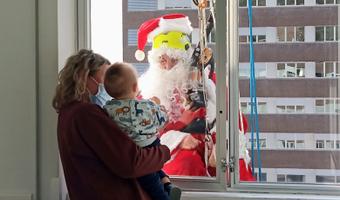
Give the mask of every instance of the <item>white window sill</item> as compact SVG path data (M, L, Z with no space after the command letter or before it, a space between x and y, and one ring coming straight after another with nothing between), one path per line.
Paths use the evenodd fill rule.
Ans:
M257 193L245 193L227 192L223 193L211 192L183 192L181 200L242 200L277 200L339 200L340 196L317 195L297 194L277 194L261 193L263 194Z

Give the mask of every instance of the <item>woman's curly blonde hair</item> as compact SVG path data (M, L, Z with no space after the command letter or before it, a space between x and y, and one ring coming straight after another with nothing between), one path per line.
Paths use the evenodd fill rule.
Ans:
M108 60L102 56L98 54L94 53L90 50L83 49L74 55L73 55L68 58L64 67L59 73L58 80L58 84L56 87L56 92L52 104L54 108L57 112L65 105L75 100L79 101L88 102L90 101L90 93L87 88L87 80L89 76L93 76L100 68L103 64L111 64Z

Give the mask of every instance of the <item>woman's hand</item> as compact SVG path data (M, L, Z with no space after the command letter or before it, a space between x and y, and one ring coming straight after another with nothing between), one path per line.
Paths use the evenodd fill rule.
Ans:
M188 136L185 136L179 146L179 148L183 149L192 150L190 149L195 149L201 142L201 141L197 139L190 135L186 135Z

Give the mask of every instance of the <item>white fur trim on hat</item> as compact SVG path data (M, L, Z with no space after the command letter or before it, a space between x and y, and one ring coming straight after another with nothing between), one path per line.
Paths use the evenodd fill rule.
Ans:
M145 54L141 49L140 51L139 49L135 51L135 58L139 61L140 61L144 60L145 56Z
M159 22L159 27L158 27L154 30L148 34L148 41L151 42L155 36L159 35L159 34L168 32L172 31L176 31L184 33L189 35L192 31L193 29L191 25L191 23L188 17L181 17L183 18L171 19L167 19L161 18Z

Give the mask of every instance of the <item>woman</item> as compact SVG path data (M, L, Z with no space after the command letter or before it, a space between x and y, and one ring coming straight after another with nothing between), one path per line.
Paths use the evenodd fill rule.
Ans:
M92 200L96 199L105 200L123 199L130 200L135 200L139 199L143 200L150 199L137 183L136 178L160 170L165 162L170 158L170 153L168 148L164 145L156 147L143 149L138 147L127 135L122 132L118 128L101 108L95 104L102 105L107 97L102 86L105 72L110 65L109 61L100 55L88 50L80 50L78 53L68 58L65 67L61 70L55 96L53 100L53 106L56 110L58 114L58 142L61 160L62 162L67 186L71 200Z

